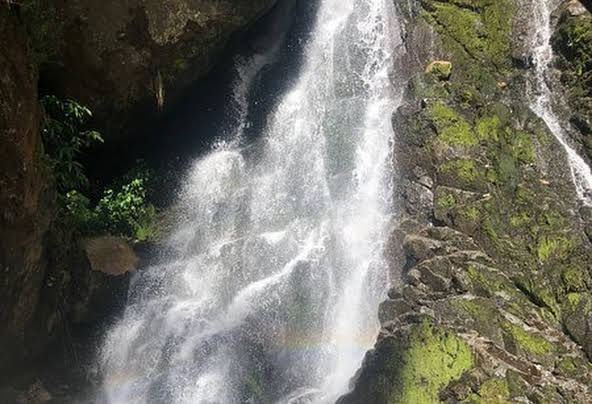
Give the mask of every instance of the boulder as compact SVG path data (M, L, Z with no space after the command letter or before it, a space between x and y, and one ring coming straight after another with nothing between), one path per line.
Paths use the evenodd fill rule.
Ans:
M125 306L131 273L137 269L139 259L133 249L125 239L109 236L105 236L83 240L81 244L89 266L82 270L72 286L79 291L72 298L72 321L76 324L85 324L95 327L99 326L122 310Z
M432 61L426 68L426 73L431 74L435 76L440 80L444 81L449 79L452 73L452 63L448 61Z
M586 7L583 3L578 0L570 0L563 5L564 9L570 16L575 17L580 16L586 13L587 12Z
M108 236L86 239L82 241L82 246L90 264L90 270L112 276L119 276L136 270L139 260L132 248L126 240L118 237Z

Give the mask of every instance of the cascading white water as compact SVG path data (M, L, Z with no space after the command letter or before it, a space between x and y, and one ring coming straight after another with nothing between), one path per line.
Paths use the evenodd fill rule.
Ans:
M238 129L236 140L218 144L208 155L196 161L186 179L178 210L182 216L169 242L179 257L140 272L133 280L129 303L123 318L108 334L101 353L100 366L105 378L101 396L108 403L331 403L348 390L348 383L378 333L377 308L387 288L387 273L383 250L393 212L391 193L393 134L390 119L399 99L389 77L400 36L392 0L321 0L315 28L305 49L304 64L293 87L280 99L260 140L246 152Z
M578 196L584 205L592 205L592 171L590 167L571 144L568 132L565 128L566 123L562 122L554 111L553 106L553 99L554 95L548 83L548 75L551 70L554 56L551 41L553 33L551 18L552 12L559 4L559 0L534 0L533 5L534 22L533 27L535 31L532 39L533 57L536 79L535 88L531 97L532 101L531 107L536 114L543 119L553 134L566 152L572 176Z

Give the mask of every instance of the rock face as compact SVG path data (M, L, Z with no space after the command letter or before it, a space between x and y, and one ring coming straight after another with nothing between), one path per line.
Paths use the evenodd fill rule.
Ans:
M75 281L77 288L81 289L81 293L75 293L71 298L72 310L71 316L73 322L93 325L100 324L114 314L118 313L125 305L131 272L134 272L137 268L139 260L136 254L127 241L118 237L106 236L83 240L82 246L88 266L84 265L88 270L83 271L84 276L80 276Z
M124 270L135 266L136 258L128 247L111 239L101 240L103 252L83 254L77 246L74 233L55 223L54 193L51 173L46 164L40 134L43 113L38 102L38 85L48 93L73 99L89 107L95 114L94 127L101 129L108 141L124 137L132 125L131 118L142 112L155 112L213 66L232 34L245 28L274 5L275 0L138 0L120 1L62 0L52 1L26 0L0 5L0 36L2 43L0 62L0 268L2 275L0 285L0 376L8 369L15 371L14 363L28 364L21 358L41 355L70 322L87 324L113 313L108 303L116 306L125 295L129 276ZM89 270L107 266L118 274Z
M118 237L106 236L83 240L83 249L90 264L91 270L109 275L116 276L123 275L128 272L135 271L139 260L134 251L127 242L127 241Z
M512 37L518 43L526 28L519 23L524 4L516 0L476 1L421 0L413 10L400 6L406 18L407 66L419 73L410 78L403 105L392 119L399 139L395 151L399 165L401 205L404 211L400 226L392 238L390 251L402 277L379 312L383 327L374 350L367 354L362 368L353 381L353 391L338 402L343 403L545 403L590 402L592 381L592 249L578 206L562 150L544 124L530 111L524 98L527 73L521 59L524 52L513 45ZM425 67L435 60L448 60L454 67L447 81Z
M24 329L34 313L45 270L44 241L52 216L52 199L48 184L49 173L44 163L40 132L41 111L37 99L37 73L30 59L25 34L20 28L19 21L4 4L0 9L0 36L4 44L0 57L0 247L0 270L2 274L0 285L0 343L0 371L11 362L11 358L19 358L23 353L22 343Z
M98 2L90 0L58 1L43 1L33 0L24 4L22 12L32 37L43 80L51 93L75 99L92 110L107 139L125 136L130 126L129 118L147 111L154 112L212 67L231 35L254 21L274 4L276 0L131 0L127 1L111 0Z
M588 155L592 160L592 14L578 0L572 0L564 3L560 8L558 27L553 39L553 45L559 56L557 66L561 71L561 81L566 90L566 99L569 106L570 121L581 133L581 140Z

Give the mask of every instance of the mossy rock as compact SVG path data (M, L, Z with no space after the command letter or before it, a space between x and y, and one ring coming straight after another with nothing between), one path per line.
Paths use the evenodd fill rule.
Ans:
M567 89L567 99L571 108L571 122L589 139L592 134L592 15L589 11L578 15L573 15L566 7L561 16L556 32L553 37L552 42L554 48L560 56L558 62L562 72L562 81ZM592 143L584 142L591 157L592 155Z
M407 347L395 361L394 366L400 366L400 371L397 375L395 385L398 386L390 402L400 404L433 403L439 401L440 392L451 382L460 378L464 373L472 368L474 364L474 357L471 349L465 341L451 333L439 328L427 320L411 329Z
M438 80L445 81L449 79L452 73L452 63L448 61L432 61L426 68L426 73L434 75Z

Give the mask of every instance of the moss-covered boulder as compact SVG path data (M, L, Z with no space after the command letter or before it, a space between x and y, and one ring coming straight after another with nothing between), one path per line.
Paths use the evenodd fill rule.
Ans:
M426 68L426 73L433 75L440 80L448 80L452 73L452 63L447 61L432 61Z

